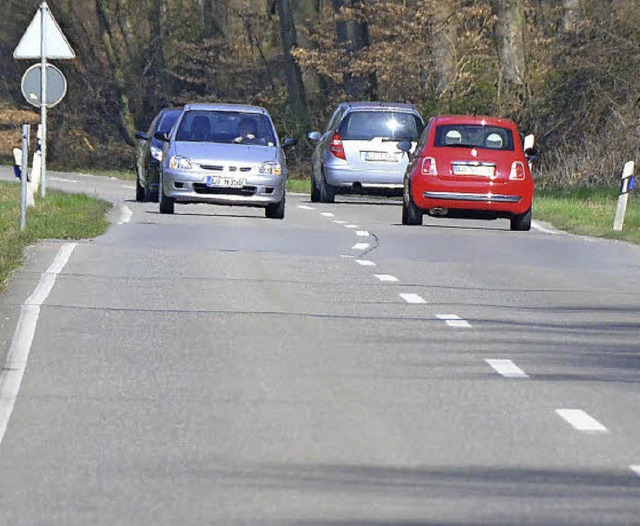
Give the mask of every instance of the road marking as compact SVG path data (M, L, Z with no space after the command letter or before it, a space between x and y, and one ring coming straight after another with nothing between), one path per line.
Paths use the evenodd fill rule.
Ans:
M355 229L359 228L358 225L352 224L349 224L345 225L345 228L351 229Z
M504 377L509 378L528 378L529 376L513 362L507 359L484 359L496 372Z
M413 293L402 293L401 292L400 297L410 304L427 304L426 300L417 294Z
M335 217L335 214L329 212L325 212L320 214L323 216L326 217Z
M315 208L305 205L298 205L296 206L300 209L307 210L314 210Z
M35 334L41 306L50 293L58 276L68 261L78 243L65 243L58 252L53 262L47 271L41 275L40 281L34 292L23 304L15 333L5 361L4 369L0 379L0 444L1 444L17 398Z
M54 176L49 178L50 180L55 181L71 183L77 184L79 181L65 178L57 177Z
M117 224L124 224L129 222L132 216L132 212L127 206L123 206L120 220Z
M354 250L365 250L369 248L371 244L367 243L357 243L351 247Z
M368 231L356 231L356 235L359 237L369 237L370 235Z
M356 256L350 255L342 255L339 257L344 258L353 258Z
M458 316L454 314L437 314L436 317L441 320L445 321L447 325L452 327L459 328L469 328L472 326L467 321Z
M359 265L364 266L376 266L376 263L372 261L368 260L355 259L357 260L355 260Z
M399 280L395 276L384 274L374 274L374 275L379 281L384 282L398 282Z
M544 233L556 235L560 233L559 231L546 228L536 221L532 221L532 227L535 229Z
M339 220L334 220L333 223L341 225L343 225L347 224L347 221Z
M606 427L582 410L576 409L559 409L555 412L578 431L605 433L609 431Z
M629 467L636 475L640 476L640 465L630 465Z

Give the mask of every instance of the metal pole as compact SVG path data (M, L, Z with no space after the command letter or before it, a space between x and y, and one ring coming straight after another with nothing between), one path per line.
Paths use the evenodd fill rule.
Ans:
M30 124L23 124L22 129L22 155L21 178L21 194L20 217L20 230L24 231L26 228L27 198L28 156L30 128Z
M46 2L43 2L40 7L41 21L41 128L42 132L41 145L41 195L43 199L46 195L46 172L47 138L47 102L46 98L47 88L47 58L45 12L46 14L49 8Z

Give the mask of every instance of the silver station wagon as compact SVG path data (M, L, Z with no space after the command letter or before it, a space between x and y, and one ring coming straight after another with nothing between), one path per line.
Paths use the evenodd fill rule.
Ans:
M414 105L402 103L372 102L345 102L337 106L323 134L317 131L308 133L306 138L318 142L312 157L311 200L315 202L333 202L336 194L345 193L371 193L401 195L404 175L408 162L408 156L396 148L399 141L410 141L413 149L424 126L423 119Z
M265 208L266 218L283 219L285 214L285 191L287 175L286 158L283 150L296 144L298 139L288 138L281 144L270 116L264 108L246 105L226 104L192 104L186 106L170 133L157 134L157 138L164 141L159 198L161 214L173 214L175 203L203 203L257 207Z

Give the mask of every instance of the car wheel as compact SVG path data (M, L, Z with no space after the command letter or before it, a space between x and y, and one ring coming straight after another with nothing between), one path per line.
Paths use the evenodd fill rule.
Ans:
M174 214L175 203L174 199L167 196L164 192L162 181L161 180L159 190L159 210L161 214Z
M532 217L531 208L527 212L513 216L510 221L510 229L513 231L529 231L531 228L531 223Z
M402 216L402 225L422 225L423 221L423 212L414 202L411 196L410 188L408 182L405 185L405 189L403 193Z
M319 187L320 193L320 197L319 201L325 203L333 203L335 200L335 189L329 185L326 181L324 174L322 172L321 176L320 189Z
M311 178L311 191L310 196L311 202L319 202L321 198L321 194L320 190L316 184L315 178L312 173Z
M139 202L143 202L145 199L145 188L140 183L139 177L137 175L136 180L136 201Z
M285 197L284 194L282 200L277 203L272 204L268 205L265 209L265 217L272 219L284 219L285 215Z

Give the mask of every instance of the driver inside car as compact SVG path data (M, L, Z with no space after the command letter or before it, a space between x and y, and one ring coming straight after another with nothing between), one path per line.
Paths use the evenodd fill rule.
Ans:
M248 117L244 117L239 121L237 129L237 136L234 140L235 142L245 144L262 144L262 140L257 137L258 131L258 127L255 119Z

